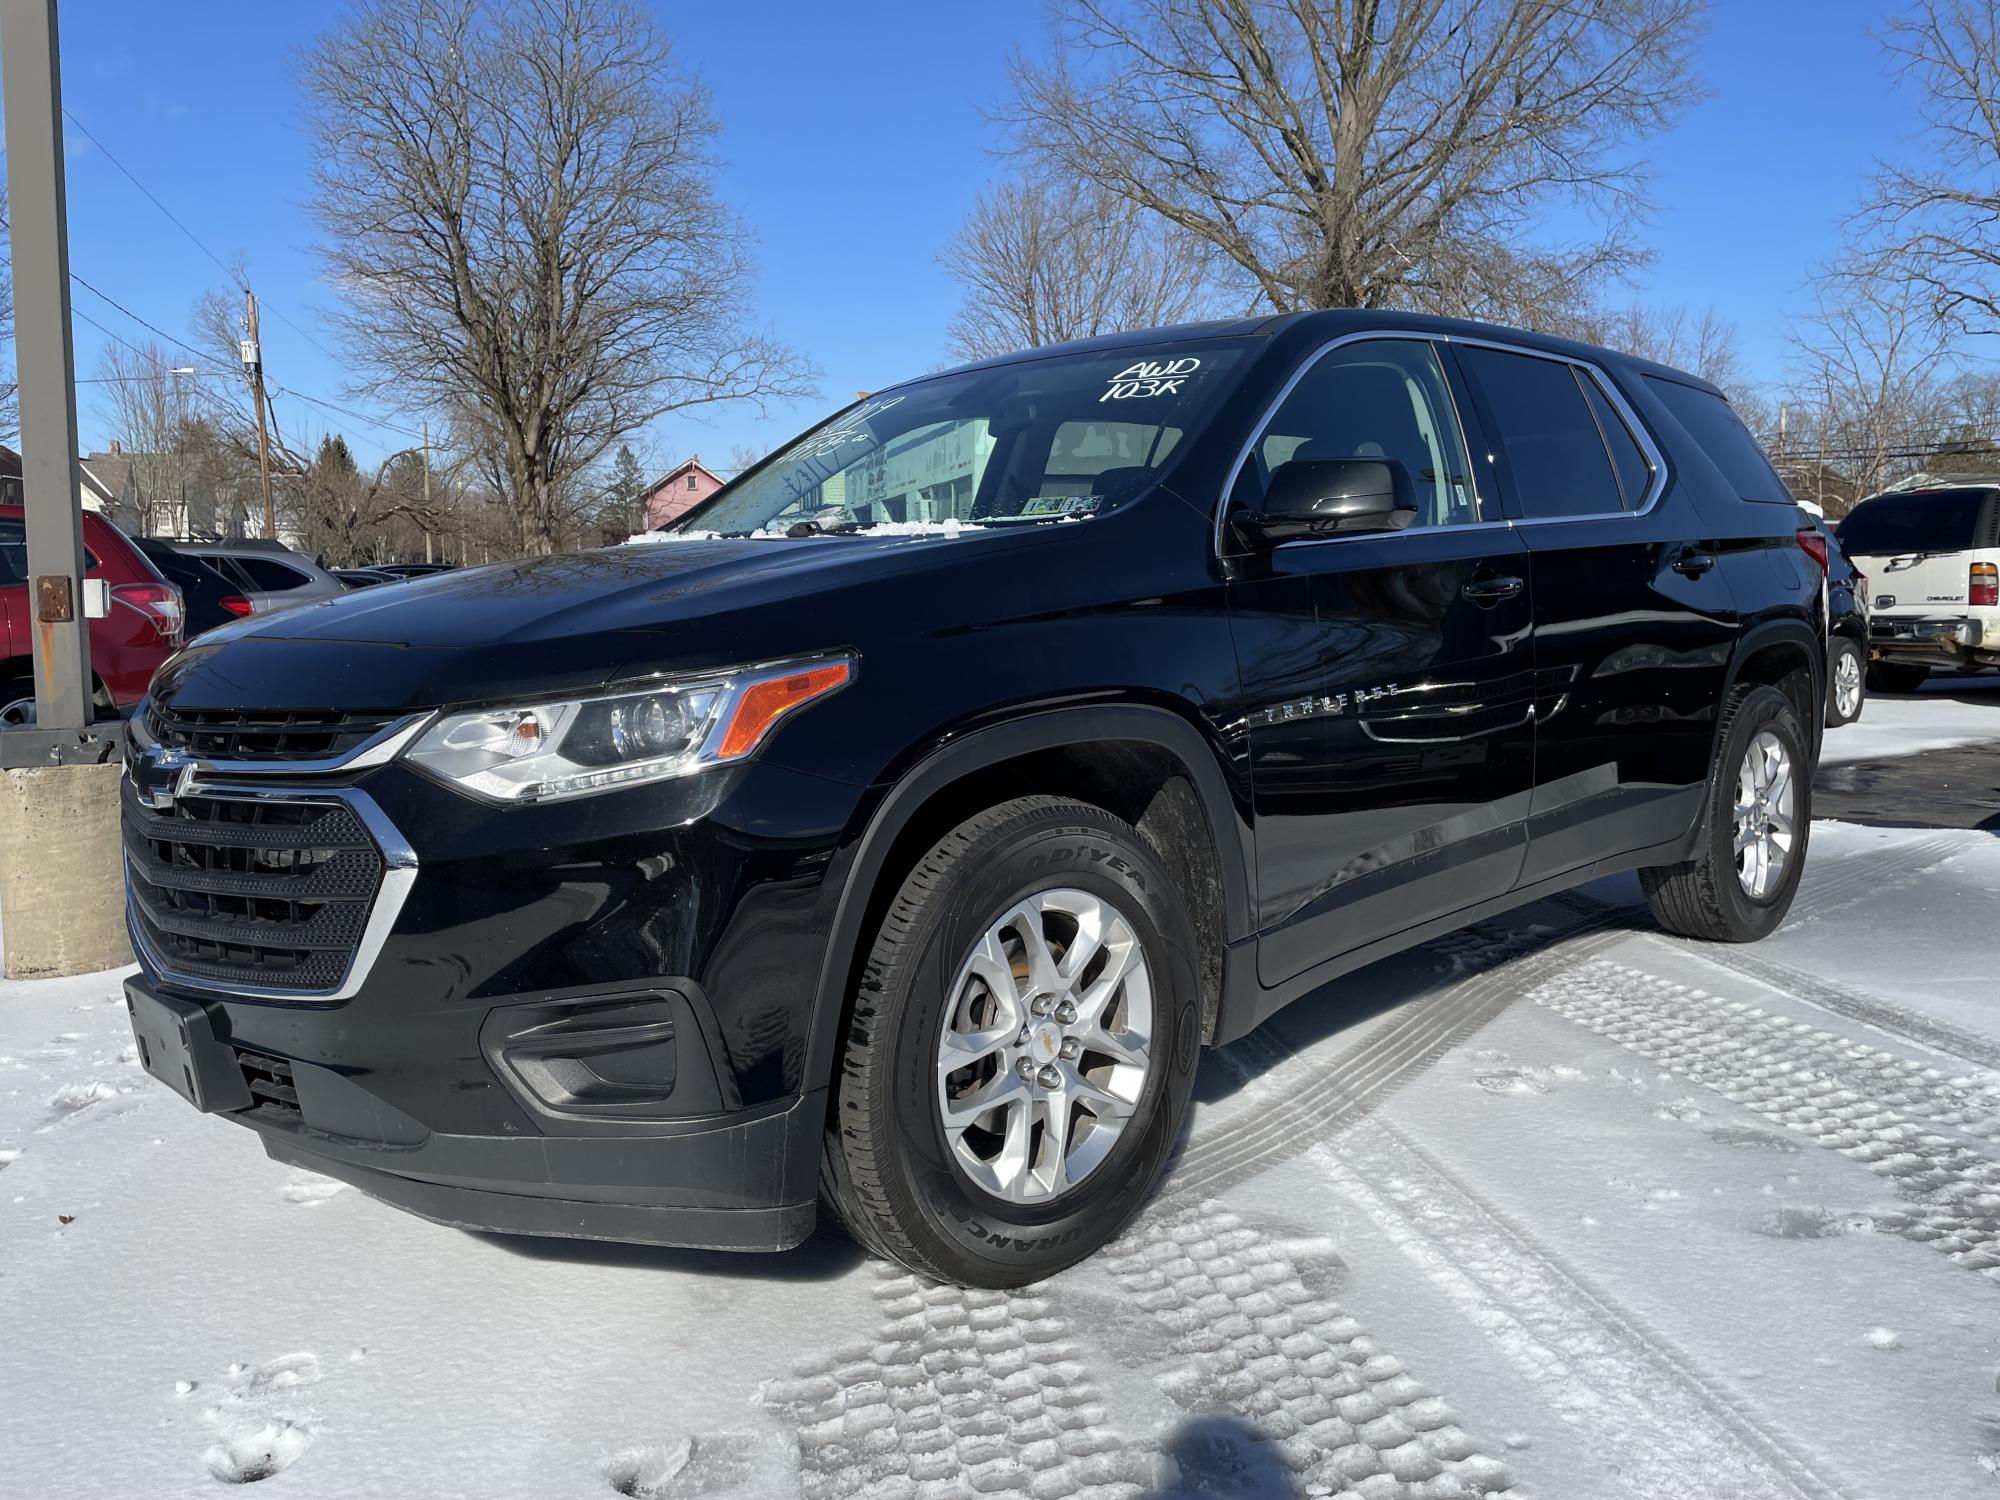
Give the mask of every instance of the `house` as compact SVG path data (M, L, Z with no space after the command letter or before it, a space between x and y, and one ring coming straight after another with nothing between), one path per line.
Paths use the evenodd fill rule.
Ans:
M654 530L675 519L723 487L724 481L704 465L696 454L671 470L646 491L644 498L644 525L646 530Z

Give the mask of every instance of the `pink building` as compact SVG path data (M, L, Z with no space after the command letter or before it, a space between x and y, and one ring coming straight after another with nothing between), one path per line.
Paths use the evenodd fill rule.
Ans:
M666 473L647 493L644 504L645 527L652 531L675 519L722 487L724 481L700 462L697 454Z

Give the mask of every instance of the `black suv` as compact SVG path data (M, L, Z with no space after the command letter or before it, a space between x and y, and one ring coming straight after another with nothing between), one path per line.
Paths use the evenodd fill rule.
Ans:
M762 462L648 544L443 574L223 628L171 661L131 726L124 799L131 935L144 968L127 993L147 1067L197 1104L257 1129L268 1151L449 1225L695 1246L779 1249L810 1233L821 1193L865 1245L925 1273L970 1284L1018 1285L1086 1256L1144 1204L1177 1141L1201 1048L1241 1037L1285 1004L1393 951L1607 872L1636 868L1664 926L1716 941L1757 939L1781 921L1803 866L1825 681L1824 579L1794 503L1722 396L1696 378L1599 349L1501 329L1385 313L1325 312L1124 335L961 368L872 394Z

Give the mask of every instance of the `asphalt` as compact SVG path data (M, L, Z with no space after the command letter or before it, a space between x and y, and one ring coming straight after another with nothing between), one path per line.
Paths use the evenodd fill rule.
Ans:
M1974 829L2000 833L2000 757L1991 746L1974 745L1935 750L1882 760L1845 762L1821 768L1815 782L1813 815L1872 826Z

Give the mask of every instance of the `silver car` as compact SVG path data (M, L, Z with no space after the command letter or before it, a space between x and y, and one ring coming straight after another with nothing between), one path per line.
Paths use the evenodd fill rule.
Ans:
M205 562L238 587L254 613L263 613L346 594L346 587L312 557L277 545L252 539L238 542L173 542L175 550Z

